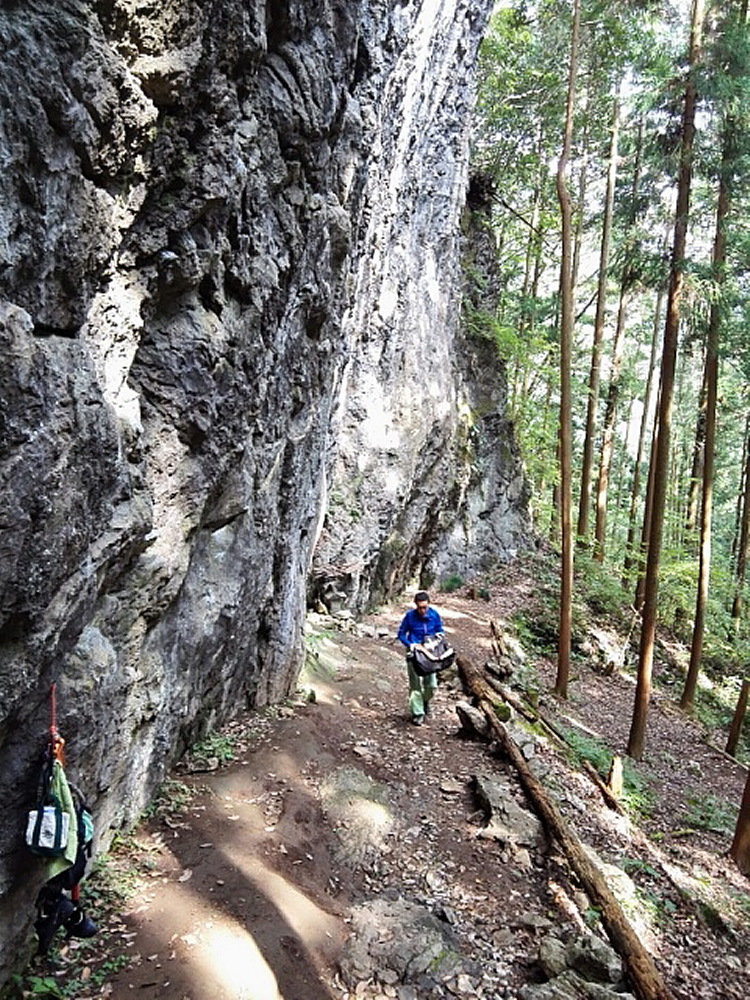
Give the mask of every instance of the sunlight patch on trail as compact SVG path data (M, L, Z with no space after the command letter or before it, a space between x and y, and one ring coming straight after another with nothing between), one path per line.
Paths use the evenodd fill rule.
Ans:
M297 1000L281 996L274 973L249 930L196 893L180 885L169 883L159 894L164 926L182 926L183 932L173 938L176 953L189 965L194 997L225 998L229 1000Z
M287 879L255 858L248 857L243 849L230 849L224 851L225 855L232 863L276 909L288 926L301 940L322 948L330 948L331 942L339 936L339 925L337 919L319 907Z
M225 995L240 1000L285 1000L279 990L275 975L268 965L250 933L239 925L227 925L207 927L204 933L205 938L197 963L211 979L215 987L217 996Z

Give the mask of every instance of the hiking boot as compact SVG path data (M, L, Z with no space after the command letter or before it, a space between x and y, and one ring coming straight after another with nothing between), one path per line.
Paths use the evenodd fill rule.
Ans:
M71 919L77 908L70 898L62 894L50 900L45 900L39 908L39 915L34 925L38 939L38 955L46 955L49 950L53 938L57 930Z
M84 910L80 907L76 906L73 911L65 921L65 925L67 929L67 937L91 938L98 932L98 927L96 923L86 915Z
M419 726L423 725L425 718L423 714L413 715L412 720L413 724Z

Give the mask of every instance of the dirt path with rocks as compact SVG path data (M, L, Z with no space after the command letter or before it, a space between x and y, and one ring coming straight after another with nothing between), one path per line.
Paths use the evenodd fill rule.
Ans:
M277 712L250 721L249 728L229 727L241 758L216 772L201 773L201 760L175 776L196 791L184 811L163 806L160 814L136 831L133 855L140 867L141 887L117 931L132 963L107 983L113 1000L137 997L200 1000L322 1000L346 995L415 997L434 987L426 969L408 985L394 983L385 995L350 968L346 984L338 971L356 906L374 895L390 892L391 904L402 898L418 901L420 907L450 910L445 925L460 935L462 922L486 926L487 942L460 941L467 953L452 978L467 991L485 979L495 996L520 979L509 952L501 962L490 958L487 946L508 921L510 897L519 915L541 903L523 871L505 867L497 852L478 839L477 808L470 791L471 775L488 767L486 748L460 738L453 704L461 697L455 675L439 687L429 724L417 729L407 718L405 664L393 636L401 613L381 615L371 629L389 633L380 637L336 631L315 636L319 664L302 678L303 691L314 691L315 702L300 699ZM521 936L514 943L524 966L526 949Z
M506 766L482 744L461 734L454 705L463 698L455 672L441 679L429 725L414 727L407 717L405 667L395 633L406 603L339 630L312 616L310 643L317 655L301 680L300 696L285 706L238 721L223 732L236 757L230 764L193 756L186 759L166 787L159 808L112 854L109 877L129 882L130 901L105 921L98 939L64 946L54 972L61 983L74 972L81 977L77 1000L108 996L114 1000L326 1000L453 997L519 1000L532 985L552 973L538 963L540 943L553 931L569 937L587 934L588 903L557 852L488 838L474 789L474 776L506 774ZM596 789L543 740L536 745L536 763L590 843L626 850L656 902L667 898L674 915L669 931L653 925L644 932L678 1000L747 998L750 947L749 919L717 933L700 920L653 858L639 857L620 819L610 817ZM464 654L481 661L490 655L489 617L503 614L504 606L448 595L435 598L451 639ZM582 711L586 703L619 721L631 685L588 671L563 714ZM709 840L701 842L696 858L682 858L686 871L701 863L706 879L727 879L726 891L740 898L747 885ZM744 770L727 765L729 792L739 803ZM523 806L524 798L514 776L507 775L512 797ZM584 682L597 694L584 698ZM685 836L676 846L685 855Z

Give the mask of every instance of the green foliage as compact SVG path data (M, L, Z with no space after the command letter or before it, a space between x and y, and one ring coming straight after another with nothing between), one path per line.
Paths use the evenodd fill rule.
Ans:
M172 779L167 779L161 785L155 798L145 811L146 817L170 815L183 812L189 805L195 793L195 789L182 782Z
M664 926L673 916L677 908L674 902L663 894L656 892L651 889L639 887L637 891L637 896L641 905L646 911L655 925L660 926Z
M607 775L612 758L612 754L606 744L601 740L573 729L567 729L564 734L570 760L576 765L580 765L581 762L586 761L592 765L604 779Z
M576 598L583 601L594 614L620 617L632 596L624 590L618 575L612 573L611 568L582 553L577 553L575 562L576 576Z
M564 734L569 759L576 766L580 766L581 762L586 761L593 766L603 780L607 778L612 761L612 752L604 741L574 729L565 729ZM623 762L623 787L622 802L629 814L637 818L645 818L652 812L654 801L654 794L644 776L639 773L634 762L626 758Z
M463 586L464 582L463 578L459 575L453 573L441 581L440 586L440 590L444 593L452 593L458 590Z
M657 877L658 873L649 863L637 858L632 859L626 857L621 860L620 865L627 874L634 875L644 874L651 877Z
M633 598L620 590L621 567L615 560L625 546L637 426L652 338L663 327L664 315L656 316L657 290L665 287L673 222L669 198L679 168L688 20L663 6L583 0L575 126L569 183L580 247L573 354L573 460L581 457L598 274L587 262L597 259L602 232L603 191L614 94L620 82L621 128L598 417L600 426L618 289L626 290L623 369L607 510L607 562L604 567L577 558L577 595L595 615L618 616ZM701 686L696 711L713 727L725 724L728 709L714 689L741 672L750 639L748 612L737 630L729 612L734 588L737 514L746 419L750 409L750 224L750 34L732 6L714 10L697 79L701 102L695 147L691 214L681 311L681 336L673 413L672 450L659 579L658 627L685 644L690 642L695 610L698 569L697 539L684 527L703 371L705 335L713 308L720 319L720 387L713 497L711 577L706 612L702 670L710 683ZM553 491L558 476L556 456L559 408L558 308L560 221L553 175L562 137L571 11L561 0L536 0L496 10L481 50L473 167L487 177L494 194L481 218L489 262L466 272L465 324L470 333L493 341L507 371L509 413L532 491L532 512L540 534L556 527ZM728 262L719 272L711 259L719 178L730 181L732 210L724 225ZM533 647L549 656L557 646L557 613L545 606L535 620L518 623ZM640 530L652 425L648 421L633 523ZM682 679L674 670L669 677L674 692Z
M684 826L694 829L728 835L732 835L737 819L737 809L724 800L709 794L701 794L687 798L688 807L680 819Z
M535 652L541 655L549 655L557 649L559 627L556 615L554 617L540 614L535 614L531 617L521 614L515 614L510 618L515 633L526 650L530 652Z
M210 758L215 758L221 763L227 763L233 761L236 757L236 739L229 735L216 732L209 734L191 748L190 753L191 757Z
M663 554L659 576L659 598L658 602L660 621L682 639L689 639L695 602L697 569L695 560L680 558L680 554L667 551Z
M602 914L601 910L593 906L589 906L582 914L582 918L587 926L592 929L596 928L600 922Z
M647 819L653 811L655 797L646 777L639 772L634 762L626 758L623 762L623 791L622 800L627 812L637 820Z
M13 987L17 991L14 996L20 998L64 998L65 996L55 979L50 976L26 975L28 976L14 975L11 980Z

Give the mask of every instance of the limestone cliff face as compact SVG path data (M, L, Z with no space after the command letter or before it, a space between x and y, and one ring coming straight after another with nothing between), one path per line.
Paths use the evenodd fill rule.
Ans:
M491 0L163 0L158 4L121 0L0 0L0 680L0 791L9 821L0 827L0 965L23 941L41 871L19 844L47 722L50 683L57 680L60 729L67 741L68 770L92 802L100 835L135 818L171 760L209 725L248 705L283 698L298 673L307 586L312 574L342 591L353 608L406 583L415 572L466 572L511 552L527 531L520 472L504 426L502 382L492 357L462 341L458 331L458 225L464 197L472 64Z

